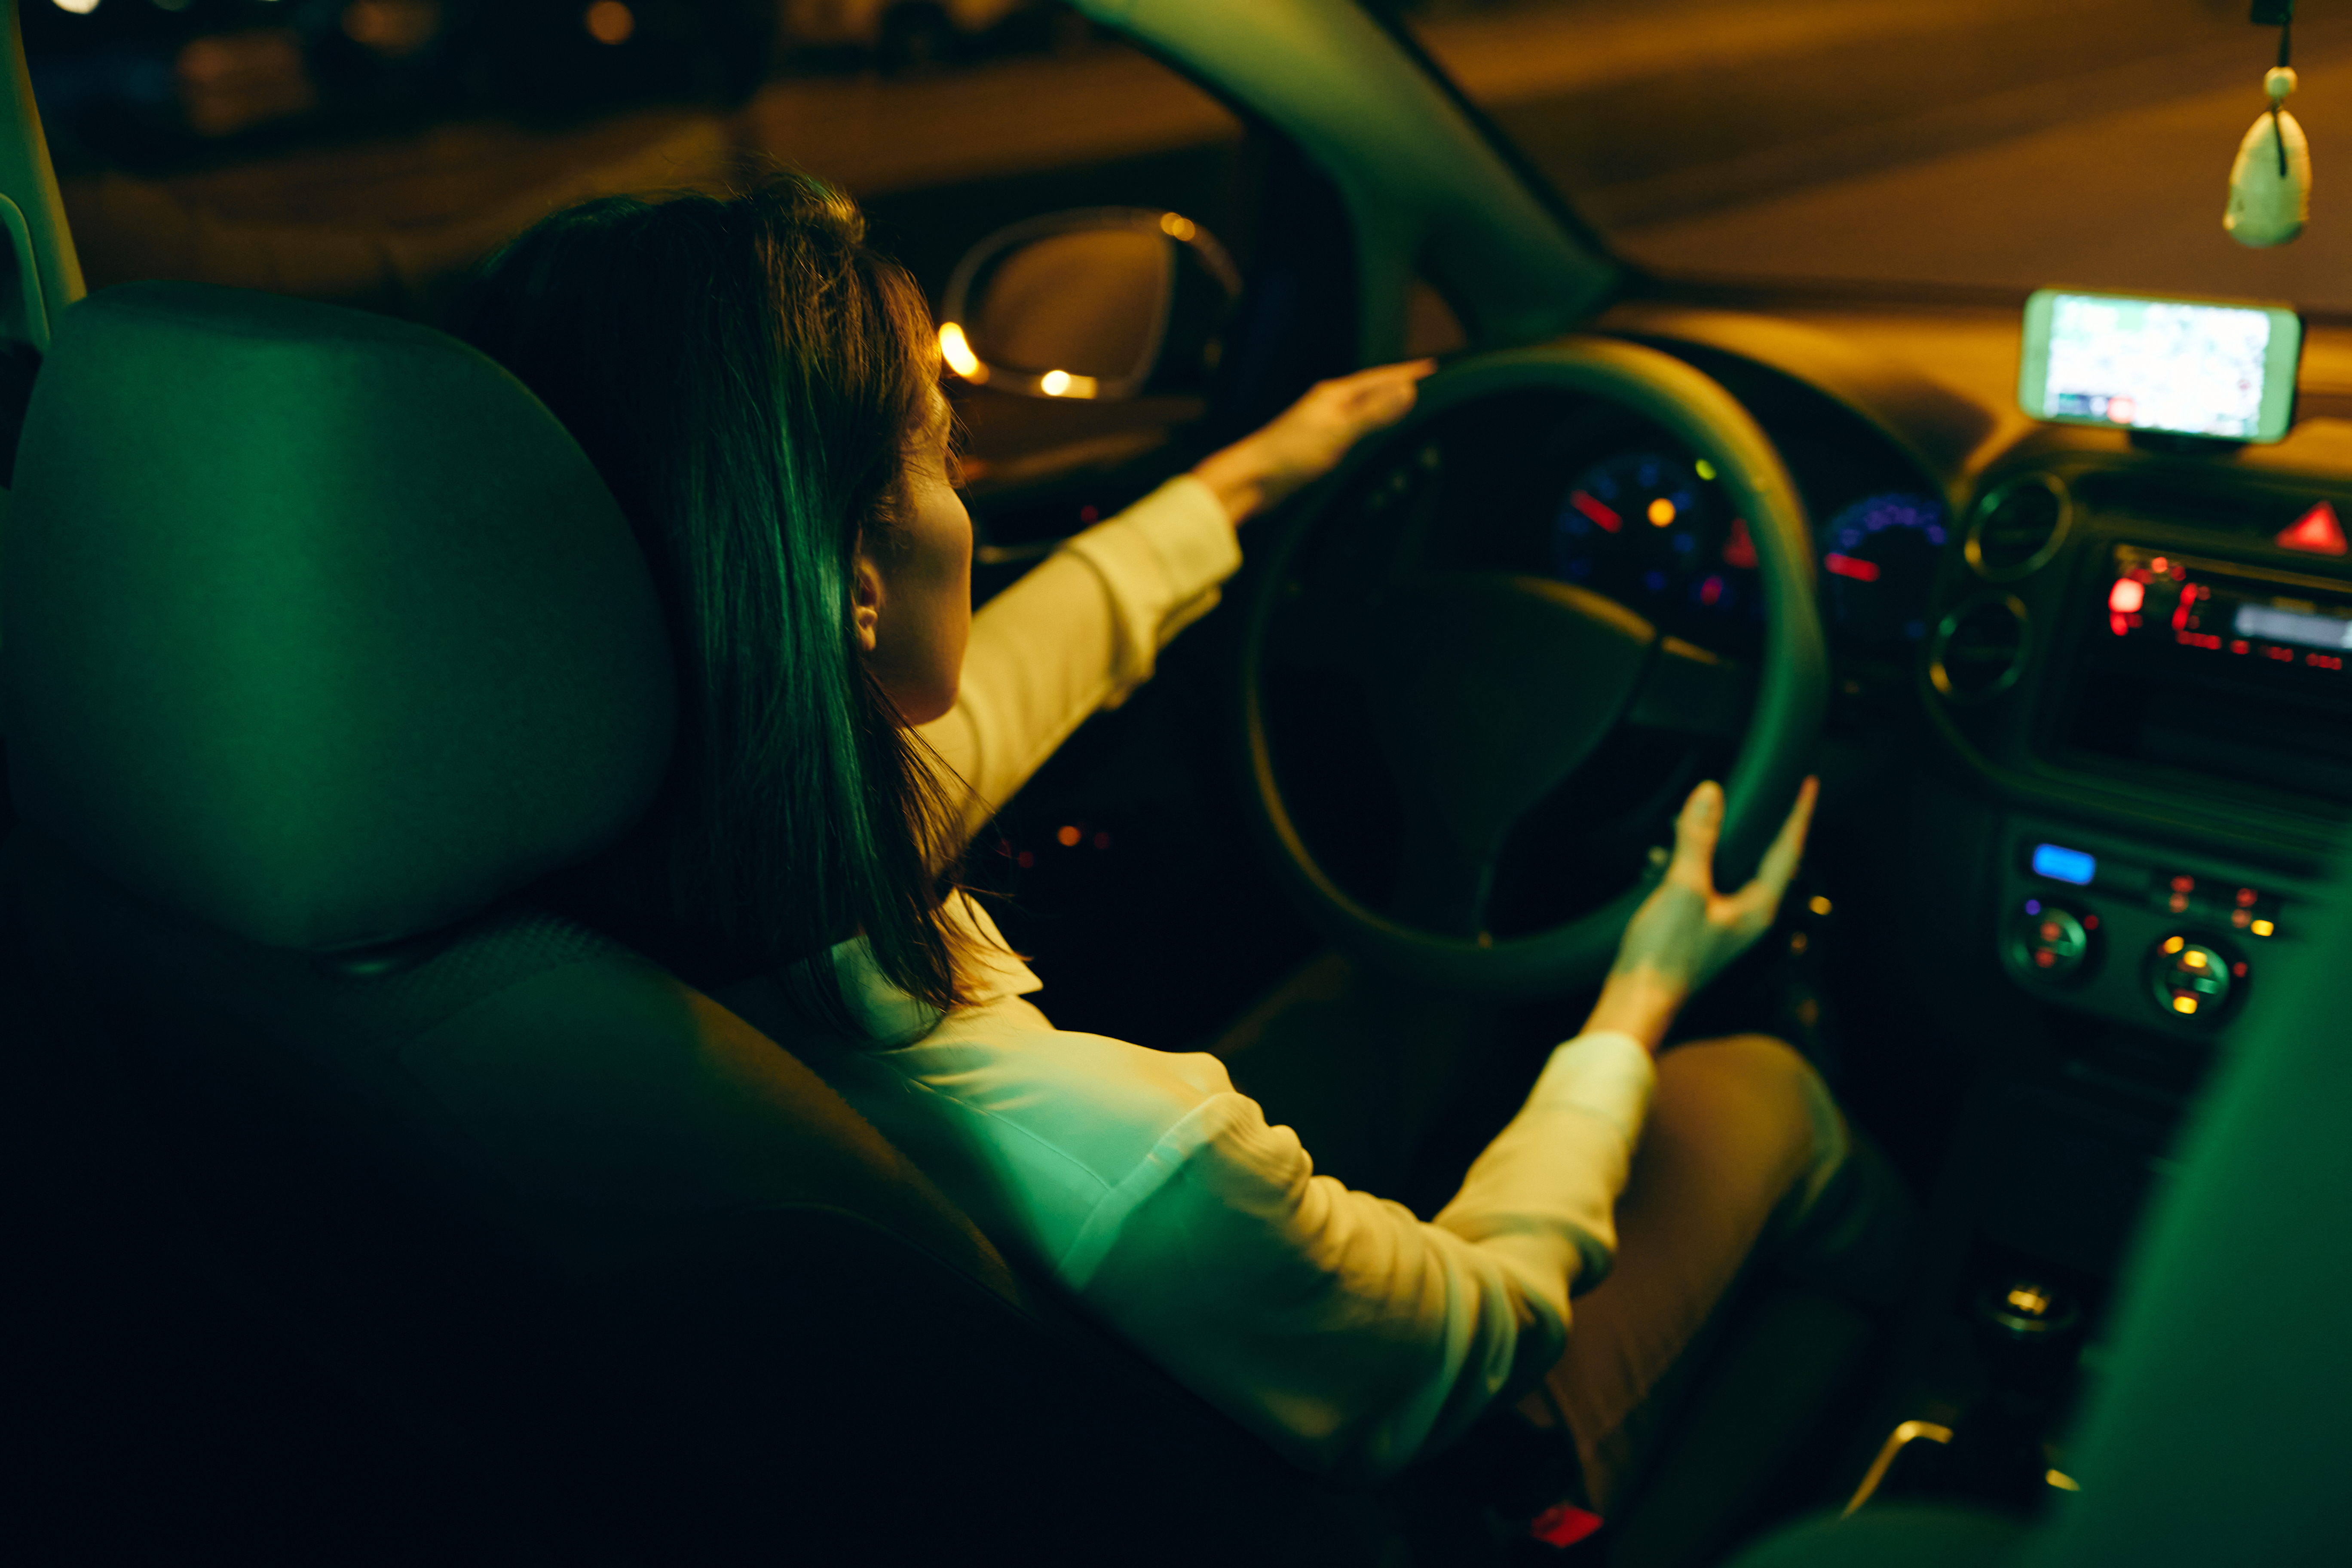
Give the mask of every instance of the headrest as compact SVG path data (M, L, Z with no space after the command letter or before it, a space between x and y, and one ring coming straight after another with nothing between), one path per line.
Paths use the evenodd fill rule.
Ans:
M668 760L675 702L669 651L649 574L625 520L582 450L527 389L483 355L432 330L339 308L200 285L137 283L95 294L63 313L23 427L0 585L0 725L20 816L93 869L136 891L268 946L328 951L391 942L446 924L610 841L648 805Z

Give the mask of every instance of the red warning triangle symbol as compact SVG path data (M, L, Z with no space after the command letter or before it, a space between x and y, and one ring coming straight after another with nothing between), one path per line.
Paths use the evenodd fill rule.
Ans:
M1726 563L1736 568L1755 569L1759 564L1758 553L1744 518L1735 518L1723 556Z
M2306 552L2340 556L2352 552L2352 546L2331 504L2323 500L2299 519L2275 536L2275 542L2282 547Z

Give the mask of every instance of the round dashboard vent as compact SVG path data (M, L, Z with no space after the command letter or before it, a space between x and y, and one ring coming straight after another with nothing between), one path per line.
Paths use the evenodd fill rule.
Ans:
M1940 621L1929 647L1929 674L1935 687L1949 700L1965 702L1982 701L2005 692L2018 681L2025 665L2029 643L2028 611L2013 595L1985 594L1956 608Z
M1988 581L2003 582L2023 577L2050 561L2063 542L2073 510L2063 483L2047 474L2029 474L2002 483L1986 494L1974 511L1966 542L1966 556L1978 574Z

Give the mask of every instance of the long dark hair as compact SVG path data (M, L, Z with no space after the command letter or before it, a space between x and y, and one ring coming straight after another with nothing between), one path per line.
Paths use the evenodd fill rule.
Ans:
M867 672L852 639L851 595L856 552L887 560L900 517L907 450L930 422L938 365L926 301L909 275L866 246L863 218L847 199L806 178L776 175L733 197L602 198L552 215L502 248L482 266L458 331L529 384L582 443L635 528L668 609L680 679L681 741L660 802L629 841L550 885L550 899L703 984L801 968L803 1000L836 1026L849 1021L825 949L862 931L885 976L942 1010L955 999L955 943L939 911L947 826L935 763Z

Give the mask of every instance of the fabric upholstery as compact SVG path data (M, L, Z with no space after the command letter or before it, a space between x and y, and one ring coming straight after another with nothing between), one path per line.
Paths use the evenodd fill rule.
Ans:
M1888 1504L1843 1519L1824 1519L1796 1526L1736 1559L1737 1568L2008 1568L2016 1563L2031 1531L2020 1521L1963 1508Z
M76 1206L79 1228L147 1247L194 1235L263 1303L288 1353L326 1364L384 1425L453 1458L521 1518L556 1521L559 1560L932 1562L959 1543L1029 1561L1202 1562L1229 1531L1245 1537L1219 1558L1287 1563L1362 1562L1370 1551L1351 1515L1214 1414L1021 1284L968 1220L791 1055L656 967L583 929L522 907L489 913L393 963L340 963L248 943L131 899L22 832L0 854L0 949L7 968L1 1052L15 1153L46 1202ZM254 1452L231 1407L214 1428L225 1453Z
M25 422L10 521L0 680L18 812L89 866L152 898L264 945L322 951L384 942L444 924L604 844L647 805L668 760L675 692L661 616L635 541L592 466L538 400L490 361L440 333L356 311L198 285L124 285L64 311Z

